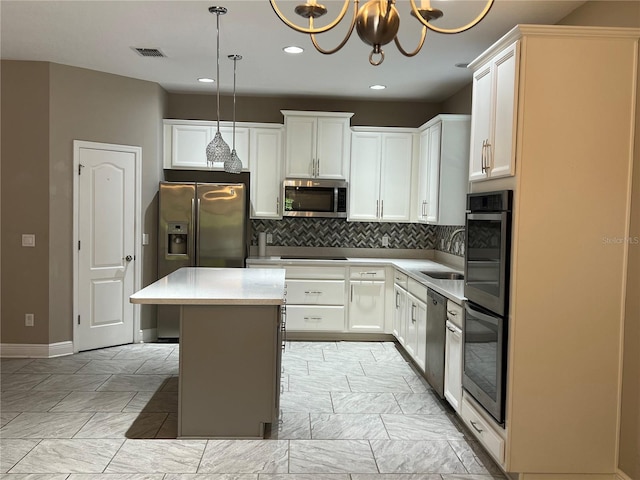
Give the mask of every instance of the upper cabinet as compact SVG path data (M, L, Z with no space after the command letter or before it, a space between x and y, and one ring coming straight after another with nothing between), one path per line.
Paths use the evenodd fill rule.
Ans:
M237 153L243 164L243 170L251 172L251 218L281 219L280 199L282 178L283 125L279 124L257 123L246 123L236 124L235 135L235 144ZM209 121L164 120L164 169L210 170L206 158L206 148L217 131L217 123ZM220 129L223 139L233 148L233 127L231 122L221 122ZM213 170L223 171L223 163L214 164Z
M471 142L469 180L474 181L515 175L515 147L518 73L519 57L519 42L515 42L485 62L470 66L474 69L473 87Z
M351 144L351 167L349 191L349 221L358 221L410 222L411 214L411 180L413 153L413 138L416 132L407 129L354 127Z
M283 126L275 126L271 127L256 127L250 129L251 202L251 218L282 219L282 212L280 206L281 185L282 181L281 171L282 155L282 146Z
M285 177L290 178L308 178L347 179L349 170L350 134L350 119L353 113L325 112L293 111L283 110L285 125Z
M206 148L213 138L217 130L217 122L206 121L164 120L164 169L209 169L206 157ZM243 171L249 170L249 128L236 124L235 133L235 141L236 151L243 164ZM233 148L233 126L231 122L220 122L220 131L223 138L230 148ZM218 170L223 170L223 162L214 164L213 169Z
M438 115L421 127L419 157L416 213L418 222L445 225L464 225L465 219L466 197L468 182L470 119L469 115Z

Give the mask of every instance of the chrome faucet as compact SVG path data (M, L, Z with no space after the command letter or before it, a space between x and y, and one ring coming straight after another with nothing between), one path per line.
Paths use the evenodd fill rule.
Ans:
M461 228L454 231L453 231L449 238L447 245L446 251L448 252L451 251L451 247L453 242L454 237L460 233L465 231L465 228Z

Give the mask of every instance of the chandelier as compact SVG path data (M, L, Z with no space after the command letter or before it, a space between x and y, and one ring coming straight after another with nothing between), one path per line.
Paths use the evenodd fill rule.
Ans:
M413 51L409 52L402 47L397 36L400 23L400 17L396 8L396 0L368 0L359 8L360 0L353 0L353 13L350 26L345 37L337 47L327 50L320 47L316 39L316 35L330 30L340 23L346 16L351 0L344 0L343 6L337 17L325 26L315 27L314 20L326 14L328 10L324 5L318 4L316 0L308 0L307 3L298 5L294 10L296 14L308 20L308 27L299 26L288 19L278 7L275 0L269 0L273 10L283 23L298 32L309 34L314 47L322 54L332 54L340 50L346 43L352 34L354 27L362 41L373 47L369 57L369 62L375 66L379 65L383 62L385 57L382 46L394 41L399 51L407 57L413 57L422 49L428 28L438 33L451 34L463 32L473 27L483 19L491 8L494 0L487 0L483 9L474 20L460 27L447 29L435 26L430 22L445 15L441 10L431 7L429 0L421 0L419 8L414 0L410 0L411 14L422 26L421 36L417 48Z

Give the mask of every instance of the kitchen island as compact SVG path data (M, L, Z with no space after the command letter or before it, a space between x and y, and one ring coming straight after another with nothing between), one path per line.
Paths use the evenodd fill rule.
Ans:
M264 426L277 420L279 407L281 347L284 328L281 311L285 293L285 271L281 269L254 269L185 267L175 271L129 297L134 304L180 305L180 338L178 416L178 438L263 438Z

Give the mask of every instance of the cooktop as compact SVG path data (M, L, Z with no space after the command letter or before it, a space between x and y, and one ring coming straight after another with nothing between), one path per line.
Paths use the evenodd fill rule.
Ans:
M348 259L343 256L314 256L306 255L308 256L299 255L301 256L292 255L288 256L284 255L280 257L283 260L341 260L343 261Z

